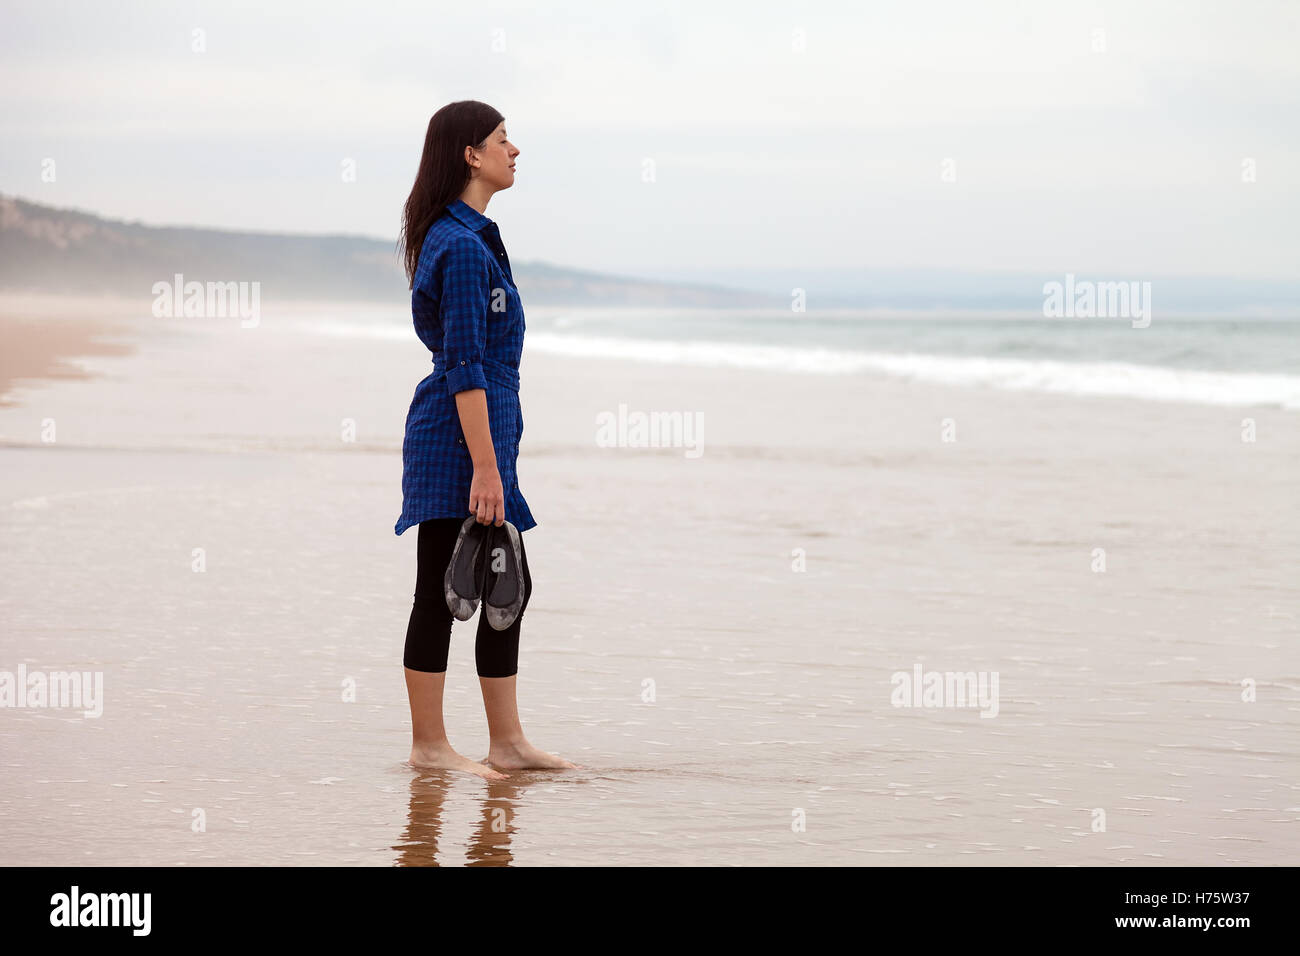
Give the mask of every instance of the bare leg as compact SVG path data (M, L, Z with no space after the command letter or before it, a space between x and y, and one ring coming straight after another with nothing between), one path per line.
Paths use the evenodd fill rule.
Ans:
M471 773L490 779L507 779L507 775L462 756L452 748L447 738L443 717L443 695L446 672L425 672L404 668L412 715L413 741L410 762L413 767L459 770Z
M531 745L525 738L519 719L516 694L517 674L508 677L490 678L480 677L490 736L490 750L485 763L507 769L543 768L574 769L578 766L558 756L544 752Z

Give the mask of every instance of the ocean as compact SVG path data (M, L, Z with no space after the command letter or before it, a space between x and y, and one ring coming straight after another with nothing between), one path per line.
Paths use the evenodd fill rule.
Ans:
M1126 319L1033 319L941 316L887 317L850 311L814 315L714 309L570 308L544 307L528 309L525 349L561 355L839 375L877 374L935 384L1226 406L1261 406L1300 411L1300 319L1153 318L1147 327L1136 328ZM302 319L303 328L325 334L400 339L412 336L409 315L384 310L357 320Z

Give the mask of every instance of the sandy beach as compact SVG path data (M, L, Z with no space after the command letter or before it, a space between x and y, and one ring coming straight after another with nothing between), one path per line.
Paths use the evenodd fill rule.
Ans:
M132 302L91 315L54 299L0 301L6 355L0 367L0 671L102 673L102 714L49 706L1 708L0 863L27 864L328 864L1225 865L1294 863L1300 846L1300 654L1295 640L1300 611L1300 432L1294 412L944 387L883 378L562 357L524 349L520 483L539 525L526 538L535 587L522 635L519 691L523 725L534 744L584 765L577 772L516 772L506 783L412 770L401 652L414 584L416 534L392 535L399 510L403 417L429 356L417 340L307 334L273 307L253 330L233 320L158 320ZM485 757L488 741L473 663L473 620L454 628L446 698L451 742L469 757ZM602 413L631 422L637 413L680 413L699 425L693 446L603 447L597 424ZM990 706L929 706L898 689L918 671L996 676Z
M86 373L70 360L80 356L121 356L130 352L132 304L127 300L39 295L16 296L6 295L1 318L5 347L0 352L0 404L13 404L7 393L23 382L39 382L46 379L84 377Z

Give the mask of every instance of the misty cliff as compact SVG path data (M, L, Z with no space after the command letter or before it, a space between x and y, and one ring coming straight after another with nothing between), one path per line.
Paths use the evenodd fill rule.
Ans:
M410 295L394 243L364 237L269 234L186 227L165 227L108 219L80 211L61 209L0 195L0 290L151 297L154 282L172 282L175 273L199 282L259 281L263 302L275 299L323 299L402 302ZM512 262L516 281L528 304L735 307L773 305L771 297L713 286L655 282L569 269L541 262Z

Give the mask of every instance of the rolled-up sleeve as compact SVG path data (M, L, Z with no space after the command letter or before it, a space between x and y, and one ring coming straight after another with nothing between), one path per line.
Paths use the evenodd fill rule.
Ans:
M477 240L468 236L453 240L445 250L442 262L441 290L439 313L444 336L442 354L446 369L446 382L449 395L472 388L488 388L482 365L487 337L487 313L490 305L489 268L485 253Z

